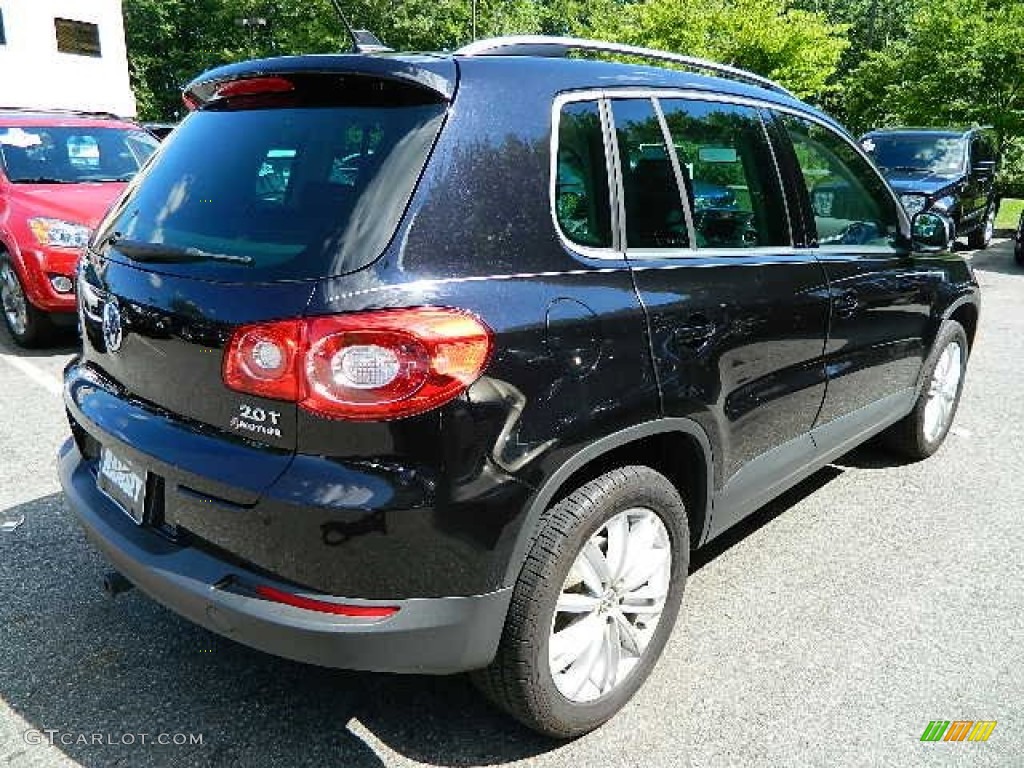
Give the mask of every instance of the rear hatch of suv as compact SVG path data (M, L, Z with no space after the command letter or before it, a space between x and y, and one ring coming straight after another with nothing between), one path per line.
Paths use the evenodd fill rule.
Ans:
M216 70L190 86L185 95L194 110L103 220L83 263L79 287L84 343L81 363L115 396L196 433L266 450L268 460L234 502L249 503L285 469L296 448L296 403L234 390L225 380L225 348L243 326L302 316L317 279L358 271L377 259L392 238L442 125L455 83L455 65L449 58L330 56L272 60ZM274 350L257 350L272 367ZM191 454L190 463L214 460Z

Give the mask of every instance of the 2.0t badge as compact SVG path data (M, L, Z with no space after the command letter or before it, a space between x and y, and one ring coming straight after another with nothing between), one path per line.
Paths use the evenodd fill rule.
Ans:
M123 339L123 325L120 311L117 305L116 301L111 300L106 303L103 312L102 332L105 345L108 352L115 353L120 349Z

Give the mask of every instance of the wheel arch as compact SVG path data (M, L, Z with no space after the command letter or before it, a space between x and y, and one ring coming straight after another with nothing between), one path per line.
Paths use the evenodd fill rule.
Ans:
M973 347L978 324L979 312L979 306L967 297L951 306L944 315L943 321L953 320L959 323L964 329L967 335L969 352Z
M703 428L696 422L686 418L663 418L635 425L592 442L569 458L541 485L531 498L505 573L503 586L514 585L536 535L538 522L545 511L553 504L590 480L617 466L642 464L662 473L676 486L686 505L690 534L691 549L696 548L706 537L713 495L714 461L711 444Z

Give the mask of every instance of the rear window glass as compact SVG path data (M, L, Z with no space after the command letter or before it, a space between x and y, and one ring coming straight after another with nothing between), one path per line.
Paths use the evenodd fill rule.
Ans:
M101 237L116 233L119 240L165 246L170 250L239 258L163 259L151 268L174 273L237 280L305 279L340 274L360 268L373 261L386 247L406 206L443 119L444 104L432 103L409 106L353 106L204 111L191 115L166 142L137 187L105 223Z

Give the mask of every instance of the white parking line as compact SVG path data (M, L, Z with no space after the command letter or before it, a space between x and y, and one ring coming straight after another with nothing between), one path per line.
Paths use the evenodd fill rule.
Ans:
M0 362L7 364L30 379L36 384L48 392L58 397L62 397L62 385L61 381L23 358L0 352Z

